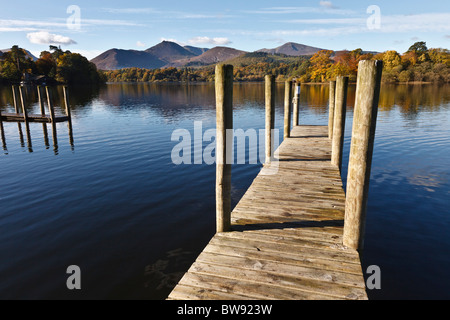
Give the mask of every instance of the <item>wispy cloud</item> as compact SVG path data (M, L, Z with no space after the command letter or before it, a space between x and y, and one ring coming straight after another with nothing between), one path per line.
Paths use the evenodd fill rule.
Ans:
M137 41L136 44L137 47L146 47L146 44L140 41Z
M336 7L318 6L320 7L273 7L263 8L256 10L246 10L242 12L253 14L267 14L271 15L290 14L295 14L314 13L321 14L325 13L329 14L346 15L354 14L356 12L352 10L340 9Z
M157 9L146 7L148 8L104 8L102 9L103 11L115 14L143 14L160 13L160 11L156 10Z
M48 44L59 45L63 44L65 45L76 44L76 41L68 37L62 35L54 34L44 31L40 31L38 32L34 32L26 34L28 39L31 43L36 44Z
M363 18L344 18L338 19L340 18L333 19L335 18L331 18L327 19L302 19L282 20L278 21L281 22L290 23L301 24L322 25L330 24L334 25L338 24L343 25L359 25L363 24L365 25L367 20Z
M227 38L223 37L219 37L211 38L204 36L198 36L188 40L189 43L195 45L204 44L223 45L227 45L233 43Z
M66 19L54 18L55 19L39 20L25 20L0 19L0 31L7 32L11 32L24 31L28 32L33 31L47 31L56 30L67 29ZM141 27L145 25L132 21L112 19L81 19L81 27L109 26L134 26Z

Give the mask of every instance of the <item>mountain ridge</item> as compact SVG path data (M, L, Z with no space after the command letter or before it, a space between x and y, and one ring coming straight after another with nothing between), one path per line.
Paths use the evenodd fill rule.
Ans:
M198 67L226 61L227 60L236 58L249 52L229 47L219 46L210 49L191 46L182 46L174 42L165 40L143 51L138 50L112 49L108 50L91 60L99 69L106 70L112 70L127 67L150 68L148 69L174 67ZM254 51L270 54L282 54L293 57L312 55L323 49L292 42L288 42L278 47L271 49L261 49ZM146 56L149 60L146 64ZM110 51L115 50L114 54Z

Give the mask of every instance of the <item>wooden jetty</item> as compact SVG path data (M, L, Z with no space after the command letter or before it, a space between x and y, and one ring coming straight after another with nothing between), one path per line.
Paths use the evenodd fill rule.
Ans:
M48 134L46 124L50 124L52 127L52 132L53 142L55 153L57 150L57 140L56 123L63 122L67 122L68 124L70 143L73 149L73 143L72 122L71 115L68 92L68 88L64 85L63 92L65 107L65 115L56 115L53 104L51 88L38 86L37 88L39 107L40 105L40 114L28 114L26 106L26 98L24 92L24 87L12 86L13 103L15 112L13 113L2 113L0 110L0 126L3 149L6 150L6 140L4 132L3 122L15 122L18 124L19 136L23 145L23 136L21 123L25 124L29 151L32 152L32 146L29 123L42 123L45 143L48 147ZM45 113L44 96L44 89L47 97L48 115Z
M298 110L294 110L293 128L285 121L285 139L276 152L267 158L263 168L232 212L230 208L231 166L226 160L227 144L225 128L232 128L230 113L232 97L229 88L232 77L232 67L220 65L216 67L217 121L217 182L216 186L217 206L217 232L167 298L177 300L192 300L201 299L224 300L265 299L290 300L368 299L359 255L363 247L365 212L381 76L382 65L381 61L361 61L359 68L347 188L344 193L340 171L342 160L342 138L345 121L346 94L348 78L338 76L336 88L336 99L330 100L330 116L334 117L328 126L298 125ZM266 77L266 146L271 146L272 136L267 129L273 127L273 77ZM285 117L290 115L292 91L286 87Z

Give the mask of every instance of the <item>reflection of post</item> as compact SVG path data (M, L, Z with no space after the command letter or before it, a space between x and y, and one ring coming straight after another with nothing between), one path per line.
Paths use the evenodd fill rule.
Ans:
M300 96L301 84L300 82L296 82L295 89L295 93L293 111L293 125L294 127L299 125L299 114Z
M348 247L361 251L363 247L363 243L370 176L377 116L383 64L382 61L372 61L366 60L359 62L353 121L352 135L348 171L345 210L345 218L343 238L343 244Z
M19 88L21 104L22 104L22 110L25 124L27 136L27 143L29 151L30 152L32 152L32 146L30 130L28 120L28 114L26 109L24 93L23 92L23 88L21 85Z
M50 116L52 128L52 130L53 144L55 153L57 152L58 148L57 136L56 127L54 110L52 102L51 90L49 90L49 87L46 87L46 91Z
M216 161L216 232L226 232L230 230L231 224L231 161L230 157L232 149L233 140L228 137L233 127L233 112L232 108L233 104L233 66L220 64L216 66L215 74L216 106Z
M284 119L284 139L290 137L291 116L292 104L292 81L286 81L285 84L285 90Z
M69 137L70 143L73 149L74 144L73 135L71 116L71 113L69 101L68 87L66 86L63 87L64 98L65 104L66 114L68 118L68 123Z
M339 76L336 82L336 94L335 103L333 131L332 138L332 152L331 163L339 168L340 173L341 172L342 166L342 158L345 127L347 96L348 82L349 78L345 77Z
M39 104L42 117L45 117L45 110L43 98L42 88L43 87L39 86L37 88ZM50 146L49 145L48 134L47 127L45 122L43 122L42 125L44 137L44 142L46 147Z
M265 131L266 138L265 141L265 150L266 148L265 161L266 163L270 163L272 159L274 150L274 136L273 134L275 118L275 77L272 75L266 75L265 78Z

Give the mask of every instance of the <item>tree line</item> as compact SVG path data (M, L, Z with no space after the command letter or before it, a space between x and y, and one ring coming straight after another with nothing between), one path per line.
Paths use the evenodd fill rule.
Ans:
M11 50L0 55L0 83L15 83L38 76L45 76L57 83L74 84L88 84L101 83L106 81L106 77L102 72L98 71L95 65L82 55L68 51L64 51L60 48L55 46L50 46L49 51L42 51L39 58L35 61L29 56L25 50L14 45Z

